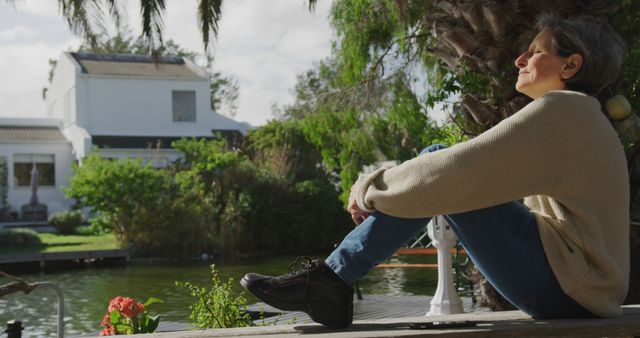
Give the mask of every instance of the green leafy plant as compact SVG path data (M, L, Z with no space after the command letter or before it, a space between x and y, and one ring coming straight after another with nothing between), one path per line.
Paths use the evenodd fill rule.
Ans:
M153 333L157 329L160 319L160 315L151 316L147 310L148 306L154 303L163 301L153 297L148 299L144 304L136 302L133 298L119 296L114 298L110 301L106 312L100 325L105 328L100 332L100 336L104 336L126 334Z
M187 289L192 297L197 298L196 302L190 306L190 319L197 328L218 328L245 327L253 325L250 315L246 311L246 300L242 294L234 296L232 292L232 287L233 279L229 278L226 282L222 282L214 265L211 265L211 274L212 276L210 288L198 286L188 282L175 281L176 286Z
M79 226L83 221L82 214L78 211L63 211L53 214L49 220L50 225L57 229L58 233L63 234L74 234Z

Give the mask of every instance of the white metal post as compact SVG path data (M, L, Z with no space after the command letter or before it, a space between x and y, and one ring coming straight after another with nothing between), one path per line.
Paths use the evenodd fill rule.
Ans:
M458 295L453 283L451 249L455 246L457 238L443 216L437 216L432 218L428 225L428 234L437 250L438 264L438 281L437 288L430 305L430 309L426 315L433 315L463 313L462 301Z

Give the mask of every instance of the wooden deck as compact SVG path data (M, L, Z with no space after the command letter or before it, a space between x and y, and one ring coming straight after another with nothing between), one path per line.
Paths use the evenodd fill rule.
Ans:
M131 336L139 338L190 338L235 337L255 338L294 337L307 334L314 338L336 337L340 338L389 337L478 337L485 338L540 337L632 337L640 334L640 305L624 306L624 316L615 318L598 319L534 320L520 311L490 312L478 312L462 314L424 317L391 318L355 321L352 326L344 330L332 330L317 324L297 324L224 329L218 329L172 332L162 332L153 334ZM417 324L445 321L474 321L474 326L461 328L425 329L412 328Z
M27 253L5 254L0 255L0 264L19 263L66 260L92 259L111 258L127 258L130 254L129 249L117 249L113 250L102 250L82 251L62 252L40 253Z
M118 249L116 250L101 250L45 253L27 253L5 254L0 254L0 269L10 272L13 271L37 271L43 269L49 265L57 266L62 264L73 265L93 263L122 262L127 262L130 257L130 249Z
M430 303L432 297L428 296L383 295L363 295L363 300L354 300L354 320L368 320L388 318L400 318L424 316L429 309ZM259 319L254 322L258 325L274 325L312 323L314 322L303 312L284 312L262 303L250 305L249 310L253 312L258 312L263 311L266 316L273 315L263 319ZM471 297L463 297L463 305L466 312L486 311L487 310L479 309L472 303Z
M354 320L368 320L388 318L400 318L424 316L429 307L432 296L400 295L363 295L363 300L354 300ZM255 313L264 312L266 318L255 320L254 323L259 326L272 325L303 324L309 324L313 323L305 313L301 312L284 312L263 303L259 303L248 306L248 310ZM193 326L189 323L171 322L161 320L158 328L158 332L169 332L193 330ZM463 299L465 312L480 312L488 310L476 308L469 297ZM73 337L88 337L95 336L95 334L82 334Z

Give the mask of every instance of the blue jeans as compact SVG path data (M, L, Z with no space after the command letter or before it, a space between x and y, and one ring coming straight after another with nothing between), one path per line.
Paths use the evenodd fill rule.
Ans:
M534 318L575 318L594 317L591 313L578 304L562 291L548 262L539 236L537 223L535 217L525 205L515 201L483 209L454 214L445 215L458 239L476 266L493 286L509 301L518 308ZM348 284L352 284L357 280L363 277L376 265L387 259L414 237L428 222L430 218L411 219L399 218L378 212L374 212L362 223L352 230L326 260L329 267ZM420 153L433 152L445 147L441 145L432 145Z

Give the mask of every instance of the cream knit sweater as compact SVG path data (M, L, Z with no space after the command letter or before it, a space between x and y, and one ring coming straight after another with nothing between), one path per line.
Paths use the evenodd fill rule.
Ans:
M536 216L541 240L550 264L563 290L580 304L598 316L608 317L622 314L620 306L628 289L629 265L629 181L624 151L613 128L600 110L600 104L595 98L573 91L552 91L532 102L515 114L474 139L439 151L420 156L389 169L381 169L369 175L362 175L354 186L357 203L363 209L370 211L377 210L397 217L414 218L469 211L522 199Z

